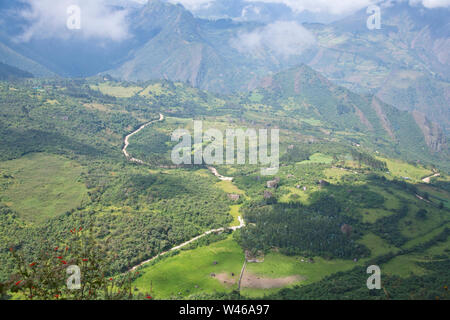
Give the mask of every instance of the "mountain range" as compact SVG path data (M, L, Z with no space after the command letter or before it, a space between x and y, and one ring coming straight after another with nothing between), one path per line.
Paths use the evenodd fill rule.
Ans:
M252 90L267 76L302 64L309 65L335 83L358 93L375 95L381 100L402 110L413 111L416 118L426 118L438 123L447 136L450 128L450 78L450 41L449 8L427 9L419 5L413 6L405 2L383 4L381 10L382 26L380 30L370 30L365 26L368 15L365 9L345 18L328 24L314 23L302 23L306 18L288 14L278 6L272 17L265 19L206 19L195 16L181 5L176 5L159 0L151 0L145 5L126 8L130 37L122 41L88 39L75 35L70 40L54 38L38 38L23 42L15 40L29 23L18 13L23 3L14 1L6 4L0 19L4 31L0 33L0 62L29 71L36 76L47 77L56 75L74 77L85 77L106 73L120 79L135 81L163 79L186 82L195 87L214 92L228 93ZM242 8L242 2L236 1L234 8ZM113 10L125 9L115 3ZM273 19L298 19L290 21Z

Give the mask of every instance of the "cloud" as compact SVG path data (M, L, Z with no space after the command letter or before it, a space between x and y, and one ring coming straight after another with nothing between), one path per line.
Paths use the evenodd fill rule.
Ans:
M323 13L335 15L339 15L350 14L367 7L372 4L383 2L379 0L299 0L242 0L242 2L253 3L262 3L283 4L289 7L294 11L298 13L309 11L315 13ZM230 0L166 0L172 3L182 3L188 10L195 11L209 7L213 2L223 3ZM450 0L408 0L412 4L422 3L424 7L429 8L446 7L450 7ZM148 1L146 0L134 0L137 1ZM395 0L399 2L406 0Z
M247 2L253 2L274 3L283 4L289 7L294 11L298 13L306 11L317 13L326 13L335 15L348 14L356 11L368 6L378 1L374 0L341 0L337 1L329 0L244 0Z
M247 2L252 2L275 3L284 4L289 7L294 11L298 13L305 11L308 11L316 13L326 13L335 15L350 14L359 10L367 7L372 4L380 3L380 0L341 0L337 1L331 0L244 0ZM420 3L427 8L450 7L450 0L411 0L408 2L412 5ZM396 0L400 2L405 0Z
M307 30L296 22L284 21L280 21L268 25L250 32L245 32L238 34L236 38L232 39L230 44L241 53L249 53L255 55L263 51L269 50L279 56L286 58L290 56L300 54L305 50L313 46L316 42L314 36Z
M180 3L181 4L187 9L191 11L194 11L207 8L214 2L217 0L168 0L168 2L170 2L174 4Z
M129 36L128 31L128 27L126 19L127 11L123 10L115 9L108 5L107 0L20 0L29 5L29 8L22 10L21 15L30 23L18 40L23 41L28 41L34 38L61 38L68 39L76 35L86 38L106 39L116 41L120 41L125 39ZM81 28L78 30L69 30L67 27L67 22L69 18L68 9L71 5L76 5L80 7Z
M430 9L435 8L446 7L450 7L450 0L410 0L410 4L413 5L420 3L425 7Z

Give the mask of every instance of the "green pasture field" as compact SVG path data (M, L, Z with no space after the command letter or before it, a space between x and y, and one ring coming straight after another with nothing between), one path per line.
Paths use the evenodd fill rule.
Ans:
M141 276L133 282L133 286L136 286L139 291L146 294L151 294L157 299L165 299L186 297L192 294L220 292L230 292L237 287L237 283L244 260L244 255L239 245L234 241L231 235L227 239L212 244L208 246L200 247L192 250L182 251L177 255L165 259L153 265L146 267L144 266L140 271ZM225 278L229 279L228 284L218 279L222 273ZM217 277L210 276L213 272ZM234 273L234 277L230 274Z
M77 163L59 156L42 153L36 153L27 155L18 159L2 162L0 164L0 177L1 201L8 206L19 213L20 216L26 220L33 222L42 222L50 218L64 213L69 210L77 208L84 201L88 201L87 190L80 177L84 169Z

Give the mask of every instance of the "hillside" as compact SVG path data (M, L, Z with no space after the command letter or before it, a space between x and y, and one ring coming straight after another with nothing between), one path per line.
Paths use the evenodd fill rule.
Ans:
M435 157L444 160L448 151L448 146L445 138L438 126L417 113L404 112L382 102L376 97L368 95L361 96L334 84L307 66L303 65L264 79L260 84L261 88L249 94L249 99L255 102L271 105L275 114L280 112L287 117L314 120L323 125L316 125L316 128L328 130L329 139L343 138L358 144L369 146L374 150L383 151L392 155L401 154L408 159L426 161ZM361 137L361 132L370 137L369 139Z
M432 120L447 128L449 116L448 112L449 98L449 59L448 55L450 42L449 38L450 30L447 21L449 8L425 9L419 5L413 7L404 2L382 8L382 26L380 30L367 30L366 25L367 15L364 9L342 20L328 25L311 25L307 27L315 34L318 40L317 54L307 62L313 68L324 73L329 79L358 92L368 92L376 95L382 100L403 110L416 110L426 114Z
M70 42L57 38L34 38L27 42L14 41L28 24L20 15L9 15L7 9L0 12L6 34L0 34L0 61L30 72L37 76L51 76L55 73L62 76L83 77L106 73L125 80L156 80L165 79L190 83L194 87L216 92L227 93L252 89L269 73L276 72L304 63L321 72L330 80L358 93L375 95L381 100L402 110L418 111L443 127L444 135L448 135L449 103L449 41L448 8L427 9L419 5L411 5L405 2L394 2L382 8L382 29L369 31L366 26L367 14L364 9L330 24L308 23L297 23L296 19L309 20L308 13L297 16L281 5L264 5L270 12L265 19L227 19L209 20L198 18L182 6L159 0L151 0L145 5L125 6L129 36L121 41L88 39L76 35L68 35ZM234 7L243 9L241 1L221 9L236 13ZM5 6L9 9L24 6L14 1ZM210 7L211 15L222 7L217 4ZM108 10L124 11L123 6L110 6ZM286 52L282 55L277 48L282 48ZM285 34L290 36L280 38L277 34ZM291 29L295 34L289 35Z
M33 75L30 73L11 66L4 64L0 62L0 80L12 80L22 78L33 78Z
M5 248L12 246L34 262L38 252L63 240L74 226L90 230L97 241L107 241L106 249L112 260L107 271L114 277L150 258L156 258L139 268L139 275L133 282L136 297L143 296L151 290L155 299L182 298L200 299L233 297L237 288L236 275L242 267L244 252L264 255L264 262L250 265L245 269L241 292L243 298L284 295L297 299L302 292L314 292L315 299L328 298L316 288L327 276L342 282L363 266L374 261L384 265L387 279L412 281L409 272L422 281L425 294L436 293L434 275L448 260L446 251L449 202L448 177L445 170L426 184L421 179L434 175L436 168L445 167L445 162L423 165L403 161L411 154L400 148L397 157L383 152L397 140L404 144L409 143L402 134L402 125L411 125L408 115L380 102L356 95L331 83L308 67L302 66L266 79L260 89L247 95L217 96L180 83L163 82L132 83L101 79L75 80L29 80L25 82L0 82L1 161L0 166L0 245ZM252 165L216 167L222 175L234 177L234 181L220 181L204 166L188 166L181 168L170 166L171 135L174 129L191 129L193 119L204 120L204 128L280 128L280 166L278 188L267 189L266 184L274 177L260 177L258 168ZM210 234L162 257L157 255L208 231L235 225L242 216L249 225L240 231ZM165 114L164 120L150 125L129 139L128 151L132 157L146 161L146 165L129 162L121 153L124 137L149 121L160 118L159 113ZM2 250L0 280L7 280L12 271L13 261L8 250ZM382 293L368 297L354 288L349 298L383 298ZM388 291L396 298L409 294L413 288L409 285L397 292ZM403 268L395 267L403 261Z

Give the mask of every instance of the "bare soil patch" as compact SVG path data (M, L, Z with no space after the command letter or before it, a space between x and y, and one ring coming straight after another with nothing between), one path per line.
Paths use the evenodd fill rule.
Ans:
M281 288L289 285L294 283L306 280L306 278L302 276L298 275L288 276L289 277L271 278L263 277L247 272L245 272L242 279L241 283L241 287L244 288L262 289Z
M233 278L230 273L219 273L221 274L217 274L215 277L219 282L225 285L230 286L236 284L237 280L238 280L238 276L236 274Z

